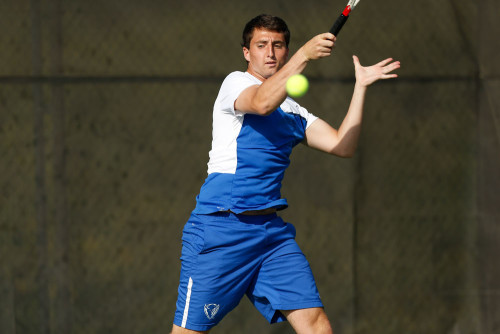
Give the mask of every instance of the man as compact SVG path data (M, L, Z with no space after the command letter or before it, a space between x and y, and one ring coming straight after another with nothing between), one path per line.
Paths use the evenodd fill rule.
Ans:
M353 55L356 77L354 92L349 109L339 129L335 129L300 106L287 96L285 86L288 78L303 71L310 61L330 56L337 37L329 33L317 35L300 48L287 63L290 34L283 19L267 15L260 15L247 23L243 33L243 54L248 64L246 72L233 72L224 80L214 105L213 116L213 138L207 177L197 198L197 205L183 231L182 263L176 314L172 333L206 333L237 305L245 294L266 319L271 323L287 320L297 333L332 333L332 328L323 308L309 264L296 243L294 227L281 219L276 212L287 207L287 203L280 193L281 183L293 147L299 143L341 157L353 156L358 142L366 90L369 85L380 79L396 78L391 72L401 66L390 58L370 67L361 66L357 57Z

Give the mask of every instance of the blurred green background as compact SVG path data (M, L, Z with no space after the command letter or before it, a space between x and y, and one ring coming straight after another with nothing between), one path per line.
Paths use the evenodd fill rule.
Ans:
M345 5L345 1L226 1L4 0L0 2L0 186L0 334L29 333L169 333L173 319L180 265L180 235L205 176L211 140L212 106L223 78L232 71L246 69L239 42L244 24L257 14L268 13L285 18L292 33L291 53L316 34L327 31ZM500 129L499 0L401 1L362 1L341 31L334 56L310 64L304 73L312 81L309 93L298 101L311 112L338 127L348 107L354 83L353 53L367 66L390 56L402 62L398 80L378 83L369 90L360 147L354 159L340 159L298 146L282 190L291 207L281 214L297 227L297 239L310 262L335 333L423 333L427 334L500 333ZM288 324L271 325L245 300L212 332L216 333L293 333Z

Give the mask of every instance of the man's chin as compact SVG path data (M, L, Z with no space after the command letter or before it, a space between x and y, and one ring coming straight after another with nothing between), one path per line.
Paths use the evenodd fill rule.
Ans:
M265 80L266 80L273 75L278 71L278 68L274 68L272 69L267 69L264 71L260 71L258 72L253 70L249 70L250 73L257 77L259 77Z
M273 75L279 70L277 69L273 70L271 70L266 72L264 78L267 79Z

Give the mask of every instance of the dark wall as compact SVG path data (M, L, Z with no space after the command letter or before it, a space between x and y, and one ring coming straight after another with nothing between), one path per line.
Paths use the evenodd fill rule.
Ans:
M223 78L231 71L246 69L239 44L242 27L249 19L265 11L285 18L292 32L292 54L311 37L328 29L346 3L326 1L100 1L14 0L1 2L0 39L0 296L0 333L149 333L170 331L177 294L181 230L195 204L195 198L204 179L210 146L212 106ZM403 62L397 80L378 83L369 89L360 146L354 159L340 159L298 146L282 190L291 207L281 214L298 228L297 240L311 263L326 309L337 333L500 333L500 273L496 264L499 247L500 126L498 17L499 5L495 0L438 2L428 1L361 2L341 32L334 56L310 64L304 73L312 81L309 93L298 101L311 112L338 127L347 109L354 84L353 53L367 66L390 56ZM246 300L222 322L216 333L293 333L286 323L270 326Z

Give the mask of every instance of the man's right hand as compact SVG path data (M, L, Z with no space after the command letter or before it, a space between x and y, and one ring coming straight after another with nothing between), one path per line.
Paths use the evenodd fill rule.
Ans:
M314 37L301 47L299 51L303 54L307 61L314 60L330 56L335 45L336 38L333 34L329 33L323 33Z

